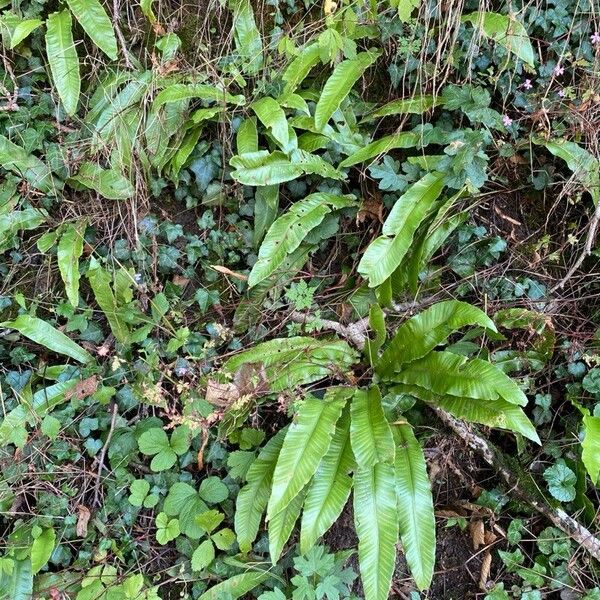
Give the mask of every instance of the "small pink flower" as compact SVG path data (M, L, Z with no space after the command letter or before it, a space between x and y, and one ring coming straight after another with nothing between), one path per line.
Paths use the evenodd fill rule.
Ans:
M513 124L513 120L507 115L503 115L502 120L504 126L508 128L510 126Z
M533 89L532 88L533 86L531 81L530 79L526 79L522 85L523 88L527 90Z
M600 32L596 31L595 33L590 36L590 41L592 45L600 45Z
M566 95L565 91L562 89L560 89L557 93L560 98L564 98Z
M563 67L558 64L554 67L553 74L556 77L560 76L564 74L564 67Z

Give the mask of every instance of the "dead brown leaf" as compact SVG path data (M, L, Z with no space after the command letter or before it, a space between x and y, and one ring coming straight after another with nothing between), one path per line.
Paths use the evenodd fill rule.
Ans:
M372 195L364 199L358 212L356 218L356 223L359 224L363 223L366 219L379 221L380 223L384 223L383 216L383 204L379 196Z
M90 396L95 393L98 387L98 378L94 375L78 382L76 385L65 393L65 398L68 400L74 397L78 400L82 400Z
M481 591L488 591L487 583L489 578L492 562L492 555L489 549L483 555L480 573L479 584Z
M82 505L77 505L78 514L78 518L76 526L76 532L79 537L83 537L87 536L88 524L91 517L91 512L86 506Z
M219 265L210 265L213 269L223 274L231 276L238 279L242 281L247 281L249 276L230 270L229 268Z
M484 524L482 520L477 519L470 522L469 526L469 530L471 537L474 549L476 550L485 543L485 533Z
M206 401L217 407L228 407L240 398L240 394L237 386L233 383L221 383L210 378L207 382L206 397Z

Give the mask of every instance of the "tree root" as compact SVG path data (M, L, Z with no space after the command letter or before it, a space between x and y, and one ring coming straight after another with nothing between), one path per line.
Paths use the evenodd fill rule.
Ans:
M510 494L531 507L550 521L567 536L576 542L595 559L600 562L600 539L562 509L550 506L541 495L533 494L524 489L523 484L519 479L518 472L508 466L505 457L491 443L471 429L467 424L438 407L430 406L440 420L455 432L468 447L475 451L498 473L508 486ZM346 325L335 321L319 319L320 328L333 331L362 351L367 339L368 317ZM295 322L306 323L316 319L313 315L294 311L289 316ZM394 312L406 312L421 306L415 302L405 305L396 305L392 307Z

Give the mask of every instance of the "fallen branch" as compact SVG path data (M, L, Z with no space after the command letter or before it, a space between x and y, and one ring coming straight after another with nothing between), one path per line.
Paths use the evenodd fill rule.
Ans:
M105 456L113 435L115 429L117 414L118 416L118 407L117 403L114 403L112 409L112 414L109 432L98 459L97 476L94 488L94 505L100 506L100 488L102 480L102 471L104 467Z
M600 540L586 528L560 508L555 508L548 505L542 497L537 498L525 490L516 472L508 467L501 453L487 440L474 432L469 426L442 409L429 405L439 418L461 438L466 445L475 451L499 474L509 487L511 493L545 517L556 527L576 542L594 558L600 562ZM347 325L330 320L318 319L321 328L333 331L360 349L363 349L367 339L368 317ZM313 315L295 311L290 314L290 318L296 322L306 323L317 318ZM397 305L392 308L396 312L403 312L404 305ZM417 307L414 302L412 308Z

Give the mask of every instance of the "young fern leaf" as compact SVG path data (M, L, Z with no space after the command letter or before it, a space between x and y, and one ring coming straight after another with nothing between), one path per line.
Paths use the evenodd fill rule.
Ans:
M67 5L79 23L87 34L92 40L110 59L117 60L117 44L111 21L105 10L99 0L67 0Z
M315 111L315 125L318 130L322 130L335 111L337 110L342 102L350 92L352 88L365 71L379 56L379 52L365 52L357 54L356 58L342 61L335 68L332 74L327 81L319 97Z
M72 34L72 20L70 10L65 10L50 14L47 21L47 31L45 35L47 56L53 80L59 96L68 115L72 116L76 113L80 94L81 83L79 62Z
M79 259L83 251L83 236L86 225L85 221L81 221L75 225L73 224L68 224L58 243L57 252L57 260L61 276L65 286L65 290L69 301L74 308L77 308L79 301L79 283L80 279L79 266Z
M248 470L246 477L247 484L239 491L236 503L236 508L234 520L234 526L240 551L247 554L250 550L259 530L262 515L267 506L271 488L273 472L281 449L287 428L281 430L273 437L266 444Z
M394 444L391 429L385 416L381 402L381 395L378 386L373 386L368 390L360 389L355 392L351 405L351 415L350 436L352 448L357 464L361 467L371 467L380 462L392 463L394 459Z
M526 407L527 397L512 379L491 363L480 359L470 359L445 351L443 352L432 352L423 358L406 365L400 372L393 375L393 380L402 383L421 387L437 395L443 396L447 395L485 400L496 400L500 398L512 404Z
M270 520L287 506L289 502L295 498L310 480L316 471L322 458L328 451L335 429L336 424L352 391L347 388L329 388L322 400L308 395L298 412L295 422L291 424L287 433L275 468L272 491L267 510L267 519Z
M306 493L306 488L305 488L269 521L268 525L269 551L272 563L277 564L286 543L289 539L300 514Z
M336 426L336 430L327 453L323 458L316 472L308 489L302 515L300 537L300 550L302 554L306 554L339 517L349 497L352 486L352 479L349 474L355 464L350 442L350 413L346 407Z
M259 250L258 260L253 267L249 277L249 286L252 287L271 275L280 265L288 255L298 248L306 236L314 229L319 226L327 214L335 210L351 206L356 202L353 196L340 196L323 193L316 193L308 196L303 200L294 204L289 211L277 219L270 227Z
M398 516L400 536L408 565L418 588L423 591L430 586L434 571L436 540L434 509L430 483L422 450L410 425L395 425L393 430L396 446L395 469L396 489L398 505Z
M365 252L358 266L358 272L369 281L369 287L377 287L386 281L396 270L401 264L405 256L410 249L417 229L429 214L443 188L443 175L439 173L429 173L420 180L411 186L395 203L383 226L382 235L372 242Z
M355 527L358 538L358 553L362 583L366 600L388 600L396 557L396 544L398 540L398 520L394 465L386 463L379 463L369 467L358 467L354 474L353 482L354 486L354 515Z
M377 371L380 375L385 376L401 369L404 364L412 362L425 356L439 345L444 343L452 333L463 327L470 325L477 325L496 332L495 324L485 313L478 308L468 303L452 300L437 303L406 321L399 327L394 336L386 348L376 366Z

